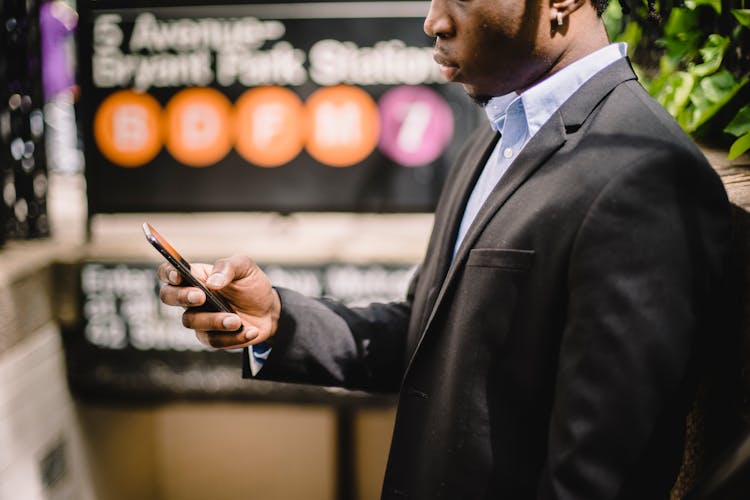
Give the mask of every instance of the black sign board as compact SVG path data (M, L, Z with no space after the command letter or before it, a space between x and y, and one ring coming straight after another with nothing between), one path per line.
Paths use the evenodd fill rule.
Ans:
M157 211L226 211L230 210L411 212L433 210L447 170L477 119L477 112L458 86L442 83L432 56L431 41L421 30L429 2L250 2L214 5L185 2L80 1L81 19L79 26L80 115L84 129L90 213Z
M389 402L388 398L326 388L241 379L241 351L211 351L199 343L192 332L181 325L182 308L166 306L159 301L155 264L100 262L88 262L66 272L67 277L80 280L80 323L64 328L69 384L73 393L81 399L99 402L144 402L172 400L220 399L326 403ZM414 265L361 265L329 264L317 266L294 266L266 265L262 267L273 283L313 296L325 295L338 298L350 305L403 299Z

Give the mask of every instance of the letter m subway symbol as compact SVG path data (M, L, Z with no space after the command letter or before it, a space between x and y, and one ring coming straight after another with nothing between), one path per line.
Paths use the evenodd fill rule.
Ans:
M367 157L376 148L380 127L380 120L376 104L370 96L359 88L341 85L319 89L308 98L306 107L308 138L306 142L306 149L313 158L328 166L341 167L353 165Z
M314 140L322 147L328 148L341 147L357 147L362 140L360 126L362 118L360 108L355 103L349 102L338 104L323 102L315 111Z

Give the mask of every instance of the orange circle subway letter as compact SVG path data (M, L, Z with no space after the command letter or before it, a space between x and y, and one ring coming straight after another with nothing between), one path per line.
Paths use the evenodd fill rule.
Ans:
M152 160L162 148L161 106L151 95L130 90L121 90L110 95L101 104L95 113L93 128L95 142L104 156L115 164L124 167L138 167Z
M306 145L308 153L319 162L332 167L344 167L353 165L365 159L376 147L380 129L379 113L375 102L365 91L353 86L341 85L318 89L308 99L306 105L306 119L308 134Z
M235 104L235 128L237 135L235 147L241 156L254 165L265 167L278 167L293 160L301 151L304 143L303 104L299 97L292 91L282 87L270 86L250 89L243 93Z
M219 91L209 88L198 87L183 90L174 95L167 104L165 121L167 127L166 146L171 155L181 163L194 167L204 167L212 165L223 159L232 147L233 137L230 118L232 109L230 101Z

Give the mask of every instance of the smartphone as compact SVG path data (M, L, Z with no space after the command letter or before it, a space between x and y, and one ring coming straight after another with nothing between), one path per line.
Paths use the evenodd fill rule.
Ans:
M182 277L184 284L196 287L200 289L205 293L206 301L204 305L197 307L200 309L213 312L222 312L235 313L228 302L220 295L206 288L204 284L192 274L189 262L183 258L165 238L148 223L143 223L142 227L147 240L152 246L158 250L167 261L175 267Z

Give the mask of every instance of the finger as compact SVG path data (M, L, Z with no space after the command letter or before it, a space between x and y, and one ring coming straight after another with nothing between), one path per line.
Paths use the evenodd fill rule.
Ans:
M254 261L247 256L241 255L234 256L216 261L210 274L206 281L209 288L215 289L219 289L224 287L233 281L238 280L251 275L257 268Z
M169 263L162 263L157 270L157 277L159 281L172 284L173 285L180 285L182 282L182 278L178 271Z
M182 322L185 327L198 331L198 330L236 334L241 334L243 325L241 320L238 315L229 313L223 313L209 312L192 309L188 309L183 313ZM257 335L257 329L253 328L251 333L253 339Z
M196 307L205 303L205 296L204 292L197 288L165 284L160 289L159 295L162 302L168 305L187 307Z
M243 332L235 334L213 331L206 331L200 330L195 332L196 338L205 346L216 349L233 349L246 347L252 344L252 340L258 334L251 335L247 332Z

